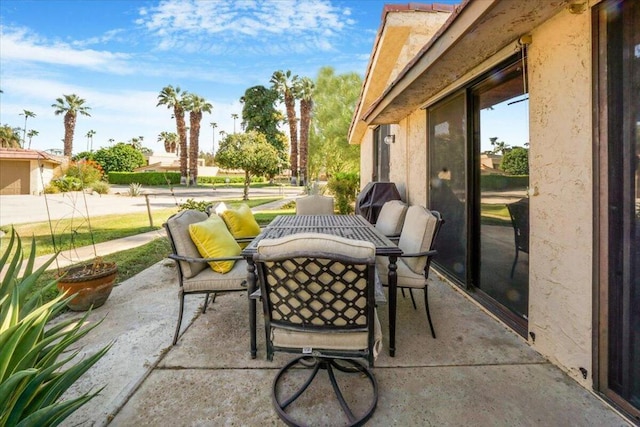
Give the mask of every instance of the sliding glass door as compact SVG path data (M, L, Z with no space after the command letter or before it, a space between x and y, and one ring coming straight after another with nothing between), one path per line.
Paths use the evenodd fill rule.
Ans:
M598 388L622 408L640 419L640 2L627 0L603 1L596 10L595 40L598 54L596 96L598 111L595 121L598 126L597 146L600 184L596 191L596 199L599 206L598 228L599 232L599 309Z
M528 145L529 138L528 115L528 97L523 73L524 63L519 59L491 73L488 78L472 88L474 121L474 148L479 200L479 257L476 271L476 286L510 312L525 326L528 314L529 260L529 200L527 194L529 179Z
M493 311L524 336L527 330L529 275L528 271L529 205L527 194L529 168L528 163L528 101L524 73L525 58L517 55L454 95L427 109L428 130L429 208L440 212L445 220L436 244L439 254L433 261L441 271L463 286L473 290L473 295L487 303Z

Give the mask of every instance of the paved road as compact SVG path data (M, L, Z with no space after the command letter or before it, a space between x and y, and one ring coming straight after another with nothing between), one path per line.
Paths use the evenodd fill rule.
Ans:
M45 221L49 218L55 220L63 218L80 217L95 216L120 213L146 212L147 206L145 197L127 197L128 186L112 186L111 194L107 195L89 194L83 194L79 192L38 196L25 195L13 196L0 195L0 226ZM211 188L175 187L173 191L163 188L153 188L146 191L151 209L169 208L185 202L189 197L198 200L214 200L237 199L242 198L242 189L218 187L215 190ZM300 187L283 187L279 188L262 188L250 189L249 198L270 197L294 197L302 194L304 190Z

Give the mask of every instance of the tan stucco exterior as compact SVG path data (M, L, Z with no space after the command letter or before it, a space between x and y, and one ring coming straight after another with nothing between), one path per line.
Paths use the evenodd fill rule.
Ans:
M533 23L527 32L533 38L528 47L528 70L530 153L530 219L531 223L529 265L529 330L536 338L527 337L530 345L588 388L592 387L593 280L592 273L594 242L593 228L592 77L591 13L572 14L564 7L543 11L547 14ZM439 91L426 91L421 98L419 78L412 75L411 63L400 73L395 82L386 81L385 85L407 86L409 95L399 90L397 104L391 86L375 101L363 102L360 115L353 118L368 124L368 128L361 136L354 132L349 142L361 145L361 166L362 186L366 185L372 175L373 161L373 130L376 124L390 124L390 132L396 136L396 143L390 146L390 181L395 182L407 203L426 206L428 201L427 162L428 144L426 107L451 94L517 51L520 34L509 42L495 47L495 52L471 66L453 82L445 81ZM415 106L408 114L398 117L398 111L405 111L409 101ZM403 79L415 78L414 83L405 83ZM456 56L452 55L449 66L455 63ZM587 371L587 377L583 378L581 367ZM375 56L384 56L384 52L376 51ZM473 22L472 17L465 16L466 21ZM384 121L385 115L394 119Z

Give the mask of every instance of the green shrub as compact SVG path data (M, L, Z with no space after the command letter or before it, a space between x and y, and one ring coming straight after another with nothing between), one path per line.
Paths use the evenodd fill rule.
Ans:
M91 186L93 191L99 194L109 194L110 188L109 184L103 181L95 181L97 182L93 182Z
M99 164L92 160L81 160L77 162L71 162L66 172L66 176L76 178L83 184L83 188L91 187L94 182L101 181L104 175L102 168Z
M55 184L51 183L44 188L44 193L47 194L57 194L61 192L60 190Z
M500 175L496 174L494 175L481 175L481 190L486 191L501 191L517 189L524 189L528 186L529 180L529 175Z
M203 212L205 212L207 206L211 205L211 201L196 201L193 199L188 199L183 203L178 206L178 210L180 211L192 209L197 210Z
M356 200L357 192L359 188L359 175L356 173L338 173L329 179L327 185L328 189L335 195L337 208L340 214L348 214L353 212L353 204Z
M113 172L132 172L134 169L144 165L145 161L143 154L132 145L120 142L111 147L100 148L94 155L94 160L101 165L101 166L106 173Z
M198 176L197 180L198 184L227 184L227 178L229 183L240 184L244 183L244 176L226 176L204 177ZM258 183L265 182L265 178L261 176L251 176L251 182Z
M108 175L108 180L111 185L127 185L135 182L147 186L170 185L176 185L180 184L180 173L176 172L110 172Z
M79 178L70 176L65 176L65 177L57 179L52 180L50 184L58 188L62 192L77 191L82 190L83 186Z
M128 195L131 197L136 197L140 195L142 191L142 185L139 183L130 183L129 186Z
M109 350L110 344L93 355L80 360L76 359L77 352L65 353L75 346L77 341L91 331L99 322L87 327L88 312L81 320L71 319L50 327L46 324L64 308L68 299L62 295L42 305L42 295L57 284L53 281L32 294L31 298L26 298L43 272L55 260L55 255L38 270L33 271L36 248L34 239L23 277L18 276L23 264L21 239L13 229L10 240L0 259L0 271L6 273L0 285L0 426L54 426L59 424L67 417L98 394L100 390L67 400L60 400L65 391Z
M505 153L500 164L500 168L511 175L529 175L528 149L523 147L515 147Z

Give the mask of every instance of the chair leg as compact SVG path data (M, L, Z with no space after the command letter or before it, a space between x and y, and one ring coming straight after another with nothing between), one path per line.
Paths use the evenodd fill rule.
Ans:
M401 290L401 291L403 298L406 298L405 292L404 288L400 288Z
M514 260L511 271L510 278L513 278L515 270L519 255L519 251L516 249L515 257Z
M430 313L428 301L428 286L425 286L424 291L424 300L426 311L427 316L432 336L435 340L436 337Z
M357 361L349 359L314 358L311 365L307 356L301 356L290 361L277 374L272 385L272 402L279 417L289 426L297 426L302 425L299 420L293 419L287 411L289 406L297 400L310 385L320 370L326 370L333 390L345 416L349 422L348 426L362 426L370 419L377 406L378 394L377 382L371 370ZM367 379L371 385L372 395L367 409L361 414L354 414L346 400L339 386L335 376L334 369L347 373L353 373ZM282 391L278 392L281 387L291 386L284 377L289 370L299 371L299 364L311 371L299 387L286 397Z
M415 311L417 308L413 293L412 292L412 288L409 288L409 291L411 298L414 309Z
M205 299L202 311L203 314L206 313L206 309L208 304L209 293L208 291L205 295Z
M180 301L179 314L178 321L174 335L173 342L174 346L177 342L178 338L181 324L183 315L184 301L184 294L181 289L179 297Z

